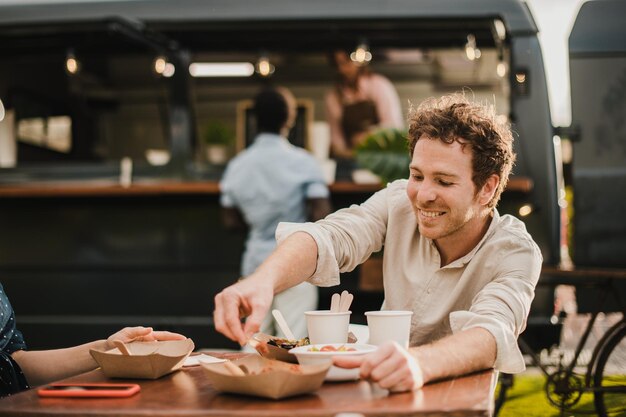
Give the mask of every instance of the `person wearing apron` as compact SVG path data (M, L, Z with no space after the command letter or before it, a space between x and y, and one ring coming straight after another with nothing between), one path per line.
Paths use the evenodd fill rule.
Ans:
M378 127L396 128L402 129L404 125L399 98L394 86L387 78L379 74L371 73L366 66L352 62L345 51L333 51L332 60L339 76L339 81L335 87L327 93L325 101L327 119L329 124L331 137L331 153L334 157L349 158L353 156L354 148L360 144L372 130Z

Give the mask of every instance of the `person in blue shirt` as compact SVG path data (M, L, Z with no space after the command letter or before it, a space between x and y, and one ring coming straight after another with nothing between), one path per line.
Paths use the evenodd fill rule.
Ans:
M254 106L258 134L252 145L230 161L220 183L222 212L225 225L232 229L248 228L248 235L241 265L241 273L244 278L253 273L275 248L275 231L279 222L302 222L319 220L330 213L329 191L318 163L308 152L289 143L287 135L295 121L296 111L295 99L289 91L283 88L265 88L255 97ZM303 283L275 296L272 307L281 311L295 336L300 339L307 334L304 312L317 309L317 288L310 284ZM264 333L276 335L278 330L269 314L260 329Z
M97 368L97 364L90 354L90 349L109 350L114 348L113 340L120 340L125 343L136 341L173 340L186 339L182 335L165 331L154 331L148 327L127 327L112 335L107 340L100 340L69 348L40 351L28 351L22 333L17 329L15 314L7 296L0 283L0 397L11 395L35 386L62 379Z

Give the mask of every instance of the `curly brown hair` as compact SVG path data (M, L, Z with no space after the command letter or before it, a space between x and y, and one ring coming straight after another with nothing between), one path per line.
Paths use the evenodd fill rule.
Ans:
M468 100L464 94L457 93L444 96L438 99L432 98L425 101L416 108L410 110L408 139L410 154L412 158L417 141L424 137L440 140L445 143L450 144L455 141L464 146L469 145L472 151L472 167L473 173L472 180L478 191L492 174L498 175L500 179L498 187L487 207L492 208L496 206L502 192L505 188L516 156L512 149L513 137L509 123L502 117L497 116L493 105L486 105Z

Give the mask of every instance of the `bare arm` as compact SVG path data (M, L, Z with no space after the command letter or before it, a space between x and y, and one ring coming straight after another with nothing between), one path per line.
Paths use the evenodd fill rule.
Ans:
M496 341L492 334L484 328L476 327L449 336L433 343L410 349L411 354L415 357L422 370L425 383L439 379L466 374L476 371L493 367L496 359Z
M120 340L124 342L129 342L137 340L145 341L164 340L176 340L185 339L183 335L164 331L153 331L152 328L136 327L132 328L126 328L116 333L105 340L100 340L73 347L62 349L39 351L16 351L11 355L19 365L31 387L51 382L95 369L97 364L90 354L90 349L107 350L114 348L113 340Z
M292 235L279 245L276 249L253 274L220 292L215 298L214 324L217 330L231 339L237 341L242 345L246 343L255 332L259 330L262 321L270 307L273 295L304 281L313 275L316 269L318 248L313 238L308 233L300 232ZM243 317L247 318L244 326L239 319Z
M355 357L340 357L334 358L334 363L339 366L349 368L360 367L360 377L378 382L380 386L395 392L407 391L420 388L423 384L442 378L463 375L476 371L493 367L496 357L496 345L495 338L486 330L482 328L472 328L447 337L431 344L411 348L407 351L394 342L390 342L380 347L377 351L365 356Z
M36 351L16 351L12 356L19 365L31 386L35 386L61 379L92 370L98 366L89 353L90 349L107 350L108 348L106 340L100 340L69 348L52 350Z

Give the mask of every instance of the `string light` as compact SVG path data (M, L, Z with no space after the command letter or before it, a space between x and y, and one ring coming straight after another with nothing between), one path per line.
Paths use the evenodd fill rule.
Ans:
M154 61L153 66L154 70L157 74L161 75L165 72L167 64L167 62L166 58L162 56L158 56Z
M165 66L165 68L162 75L165 77L169 77L168 78L173 76L175 72L175 66L171 63L167 62Z
M81 65L80 64L80 63L77 59L72 50L70 50L69 52L68 50L66 57L65 68L68 74L72 75L76 75L80 70Z
M529 215L533 212L533 208L532 205L528 204L525 204L519 208L518 212L521 217L525 217Z
M360 65L363 65L370 62L372 58L372 55L366 42L361 42L357 47L350 55L350 59L354 62Z
M275 70L275 66L270 63L269 58L265 55L261 55L258 60L255 66L255 72L263 77L267 77L273 74Z
M477 45L475 36L472 34L467 34L467 41L465 47L465 51L467 58L471 61L478 60L481 56L481 52Z
M495 33L498 39L498 40L502 41L506 39L506 28L502 20L498 19L496 19L493 21Z
M506 74L506 64L503 62L501 61L497 63L496 69L496 73L500 78L504 78Z
M175 71L175 67L172 63L168 62L166 57L162 56L158 56L153 63L153 69L155 73L164 77L170 77L174 75Z

